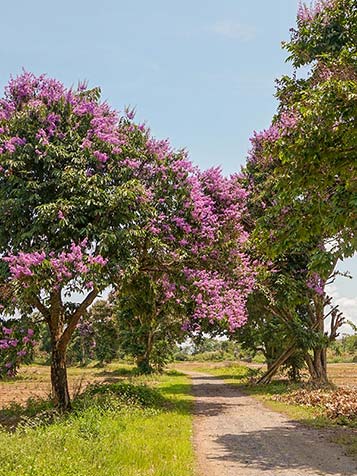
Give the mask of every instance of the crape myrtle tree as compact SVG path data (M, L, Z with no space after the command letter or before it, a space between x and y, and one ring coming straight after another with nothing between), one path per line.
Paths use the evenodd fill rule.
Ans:
M1 164L0 187L0 251L2 255L1 282L2 313L6 314L39 312L48 326L51 338L51 376L54 401L62 410L70 407L66 367L66 351L71 338L84 314L102 290L111 284L124 291L126 282L134 281L141 272L153 279L160 279L167 292L177 292L178 276L190 283L197 292L192 319L226 320L231 329L246 320L244 305L252 283L248 260L242 251L227 246L216 256L214 232L219 216L208 212L214 209L212 199L206 195L184 152L173 152L167 141L154 140L145 126L134 124L132 110L121 116L100 101L99 90L87 90L83 84L76 89L67 89L58 81L25 73L10 81L0 102L0 152ZM223 276L217 267L202 265L227 256L236 266L234 276ZM239 225L232 221L232 227L241 241L247 239ZM188 246L193 224L198 228L193 248ZM221 212L229 218L240 205L233 204ZM198 238L206 234L211 241L200 244ZM226 190L218 191L224 203Z
M277 183L279 179L275 172L279 165L279 159L265 154L270 144L271 130L255 133L251 141L253 145L241 178L249 193L247 202L249 213L247 221L247 228L256 231L269 229L270 245L263 240L257 239L253 232L250 242L250 253L266 266L260 266L260 272L257 277L257 286L248 303L249 323L246 329L239 333L239 338L249 346L258 346L267 357L268 370L261 380L269 382L281 366L294 365L301 362L299 355L303 355L313 380L322 383L327 381L326 356L326 348L329 342L337 337L339 328L344 322L336 307L330 308L331 300L325 293L325 284L333 280L337 273L334 271L336 263L335 253L327 250L323 245L324 235L316 233L313 240L308 243L295 243L294 249L291 245L285 252L273 253L276 242L276 230L284 228L289 210L288 206L282 209L279 217L265 212L274 206L277 199ZM324 268L318 273L310 269L318 253L320 261L323 256ZM331 317L331 331L329 336L325 335L324 323L327 317ZM276 330L272 334L267 330L271 326ZM310 352L314 355L311 359Z
M279 80L277 92L279 107L271 127L264 133L264 154L266 158L273 157L276 162L274 175L276 192L275 203L264 211L266 216L278 217L283 213L285 217L284 226L274 230L275 239L273 250L277 253L299 244L314 242L317 236L322 237L322 245L327 245L337 258L349 257L356 251L357 240L355 231L357 227L357 163L356 156L357 134L357 6L355 0L320 0L309 6L301 4L298 11L297 28L292 30L291 40L284 45L289 54L289 58L296 70L292 77L286 76ZM311 267L328 275L330 265L323 246L320 252L316 251ZM263 226L259 230L261 238L271 243L270 231ZM306 78L299 78L300 66L311 69Z
M99 90L87 90L83 84L76 89L67 89L58 81L26 72L10 81L0 102L0 159L1 163L0 186L0 249L2 256L2 312L7 314L39 312L48 325L51 337L51 376L54 401L63 410L70 406L66 369L66 349L80 319L98 295L133 259L130 242L142 233L140 218L151 210L150 195L144 184L133 178L132 169L136 166L131 160L139 156L144 163L160 160L144 127L133 123L131 112L120 116L99 100Z
M279 108L270 128L254 135L252 152L247 165L248 178L255 202L255 242L266 259L271 258L279 280L284 270L285 279L290 276L296 283L300 282L300 295L295 293L292 305L295 314L310 331L310 338L317 332L320 338L307 346L313 353L305 352L305 358L312 378L316 381L326 382L326 344L336 336L343 319L336 306L326 311L326 305L332 302L324 292L325 285L335 274L334 270L338 259L353 253L356 247L355 235L356 223L356 161L355 156L356 134L356 6L354 1L316 1L311 7L301 4L298 12L297 29L292 31L291 41L284 46L289 50L294 67L310 65L312 70L306 79L298 79L296 73L292 78L284 77L278 83ZM292 342L276 362L271 374L263 377L269 379L276 368L302 345L295 337ZM297 258L299 263L297 277L286 272ZM329 337L325 333L324 322L327 316L331 317L331 331Z
M211 169L202 173L191 165L187 158L177 158L172 153L166 155L166 170L162 167L147 177L147 186L151 185L152 202L156 203L157 215L149 218L142 226L148 232L136 242L135 252L138 263L137 272L122 277L116 293L115 308L123 347L135 357L140 371L151 372L153 363L159 368L163 366L174 349L175 341L179 342L188 332L196 332L204 322L225 327L229 332L246 322L246 300L254 284L254 273L244 248L248 237L241 222L246 209L246 192L235 177L229 178L223 177L219 169ZM144 179L141 169L140 176Z

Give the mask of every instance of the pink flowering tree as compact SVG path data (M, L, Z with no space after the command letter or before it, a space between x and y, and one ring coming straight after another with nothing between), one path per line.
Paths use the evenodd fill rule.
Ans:
M125 296L126 285L129 290L141 274L154 283L158 282L159 307L189 305L189 314L196 323L200 320L225 322L230 329L245 323L244 303L252 285L252 274L243 249L246 236L240 223L245 197L233 179L224 179L217 170L201 175L193 168L184 151L173 151L168 142L153 139L145 125L134 124L132 110L120 115L100 100L99 89L89 90L82 84L76 89L67 89L58 81L26 72L10 81L0 102L0 211L2 218L0 233L2 313L7 314L39 312L48 325L51 338L51 375L54 400L62 410L70 407L66 367L66 353L69 342L81 318L102 290L111 284Z
M273 286L267 304L276 316L278 312L291 328L292 319L299 323L295 328L302 339L298 335L290 337L285 350L279 357L270 377L280 364L299 348L306 347L305 358L313 380L323 382L327 381L326 360L327 342L335 338L343 319L336 308L328 309L330 301L325 292L325 285L335 274L337 259L351 255L356 249L356 216L355 212L356 190L353 178L356 174L355 146L356 86L356 49L355 34L357 23L355 3L347 0L320 1L301 4L298 11L297 28L292 31L291 41L285 44L294 67L310 66L308 77L298 79L298 73L291 77L284 77L278 81L278 111L268 129L253 136L251 153L246 168L250 202L249 207L253 221L252 239L257 253L263 255L265 262L271 260L275 271L275 279L270 279L270 283L290 277L291 286L285 288L292 291L299 282L299 290L292 301L292 307L287 305L290 291L284 301L279 300L279 286ZM331 329L328 338L325 325L326 316L331 317ZM298 275L291 273L291 264L298 262ZM317 334L321 337L310 342L307 337ZM276 305L280 301L283 305L278 311Z
M138 157L147 175L151 173L150 163L161 160L155 151L155 143L143 126L133 123L130 110L120 115L100 100L99 90L87 90L84 84L75 89L67 89L57 80L25 73L10 81L0 102L0 212L2 217L0 230L1 276L1 311L4 315L40 313L48 325L51 337L52 356L51 376L54 401L62 410L70 407L66 368L66 349L80 319L102 290L128 269L134 269L137 265L132 243L146 233L142 226L145 215L155 213L147 184L136 176Z
M246 166L242 175L242 180L249 193L248 205L249 215L249 225L252 232L250 240L250 254L261 263L261 272L258 276L258 284L248 306L249 324L238 336L253 348L263 348L268 360L268 370L260 382L268 383L281 366L302 365L306 362L312 379L316 383L327 383L326 348L336 337L344 319L325 292L326 283L331 283L339 273L335 271L336 263L336 254L324 246L325 235L322 229L316 228L314 236L308 240L292 241L286 246L290 237L286 229L294 218L293 212L296 208L296 204L291 203L279 208L279 187L281 160L274 152L272 144L276 144L277 137L286 137L283 123L279 118L269 129L259 133L255 132L251 140L252 145ZM324 322L330 317L329 333ZM266 331L275 328L274 332Z
M18 368L21 363L31 360L33 353L33 349L37 343L33 327L25 323L20 323L17 321L12 320L2 322L0 326L0 377L4 376L11 377L15 376Z
M175 340L182 339L187 333L198 332L202 329L218 328L222 331L230 332L246 323L246 300L254 285L254 272L245 250L247 236L242 223L246 210L246 193L239 184L237 177L224 178L218 168L201 173L185 158L166 153L166 163L162 162L157 183L152 189L152 203L156 203L157 215L147 216L147 223L143 227L147 232L146 236L138 241L136 251L139 265L135 274L131 273L122 277L116 298L116 312L125 349L136 357L139 369L144 372L151 371L153 361L163 364Z
M276 193L275 202L266 208L265 214L276 219L284 213L284 224L275 230L275 254L283 252L290 248L313 241L317 235L322 237L322 253L316 251L314 261L315 271L328 275L329 262L324 260L326 245L338 259L353 255L357 248L356 233L356 186L354 178L357 174L356 165L356 107L357 81L356 42L357 16L355 0L319 0L311 3L301 2L298 12L296 28L292 29L291 40L284 45L296 70L293 77L285 76L279 80L277 93L279 108L270 128L259 137L263 142L265 161L274 160L275 166L274 177ZM266 243L271 242L271 230L260 228L260 238ZM303 65L310 72L300 79L298 69Z

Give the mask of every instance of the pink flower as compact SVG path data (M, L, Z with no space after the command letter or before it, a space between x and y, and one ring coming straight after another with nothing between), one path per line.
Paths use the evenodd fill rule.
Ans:
M13 329L11 328L6 328L4 325L2 328L4 334L7 335L11 335L13 331Z
M108 158L108 155L99 151L94 151L93 155L99 162L103 164L107 162Z

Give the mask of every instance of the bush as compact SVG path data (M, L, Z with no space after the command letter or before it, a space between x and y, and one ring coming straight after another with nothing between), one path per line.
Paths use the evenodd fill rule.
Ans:
M136 385L129 383L122 383L103 384L96 384L91 386L79 397L79 401L86 401L88 399L101 400L99 399L104 396L114 397L120 404L142 407L157 407L162 405L163 399L160 393L156 390L144 385Z

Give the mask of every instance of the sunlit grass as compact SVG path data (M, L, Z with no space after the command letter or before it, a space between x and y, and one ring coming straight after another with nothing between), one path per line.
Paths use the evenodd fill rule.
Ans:
M85 395L74 402L74 411L68 416L53 416L45 423L46 419L41 413L38 418L32 414L28 421L12 433L0 431L0 475L13 476L122 476L191 476L193 472L193 453L191 439L192 424L191 415L192 398L189 394L190 382L186 377L179 374L163 375L161 376L131 377L120 382L130 382L109 384L98 392L87 391Z

